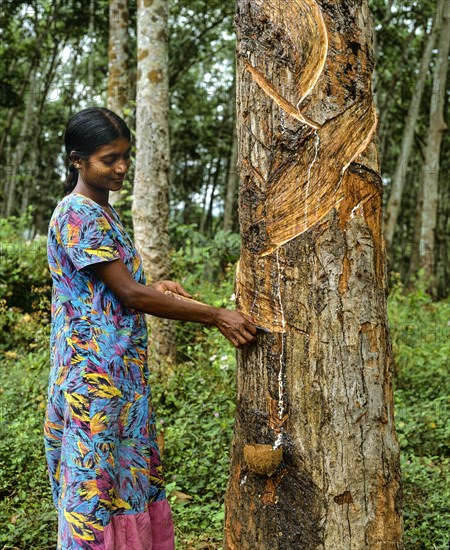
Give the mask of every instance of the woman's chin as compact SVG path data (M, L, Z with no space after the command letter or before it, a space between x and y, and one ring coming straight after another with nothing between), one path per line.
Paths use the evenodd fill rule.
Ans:
M120 190L123 186L123 180L117 181L113 180L111 183L111 186L110 191L116 191Z

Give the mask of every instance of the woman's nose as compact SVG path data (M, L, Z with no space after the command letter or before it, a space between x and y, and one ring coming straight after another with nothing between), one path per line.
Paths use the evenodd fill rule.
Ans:
M115 172L120 175L125 174L127 173L128 169L128 165L125 159L122 159L118 161L115 166Z

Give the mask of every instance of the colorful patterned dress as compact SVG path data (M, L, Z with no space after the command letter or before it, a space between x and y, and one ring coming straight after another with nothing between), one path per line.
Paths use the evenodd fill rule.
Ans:
M144 313L125 307L108 287L96 276L89 266L98 262L122 259L136 281L146 285L141 259L132 241L125 231L115 210L113 218L96 201L77 193L72 193L61 200L55 209L50 222L48 236L48 260L53 282L51 314L52 322L50 345L51 364L44 432L46 455L54 503L58 511L58 550L174 550L174 537L171 511L164 491L160 454L156 441L155 414L152 406L147 359L147 331Z

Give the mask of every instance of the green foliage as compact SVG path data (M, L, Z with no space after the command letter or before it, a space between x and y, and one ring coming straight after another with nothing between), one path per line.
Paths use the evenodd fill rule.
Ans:
M426 282L420 272L412 291L406 291L398 280L393 284L389 300L389 317L396 363L395 386L395 419L397 432L402 451L401 460L404 494L405 547L412 550L431 550L448 547L450 519L448 504L450 500L450 386L449 382L450 332L450 301L433 302L425 292Z
M173 511L178 539L183 548L193 544L199 545L205 542L220 544L224 512L224 494L229 472L229 458L234 412L234 388L235 366L234 351L218 331L204 329L197 342L187 346L185 353L190 359L177 366L173 375L163 384L155 381L153 388L160 428L164 428L165 446L164 461L169 497Z
M231 442L235 405L235 351L229 342L215 329L202 328L197 325L178 323L178 341L183 363L176 366L172 376L164 381L154 380L153 388L160 427L164 429L165 445L164 463L177 534L181 548L218 548L222 537L222 527L224 515L224 494L229 472L229 450ZM178 249L174 255L174 266L183 270L188 266L183 262L189 262L185 283L188 288L196 290L196 299L216 306L233 308L234 265L229 265L213 283L204 276L205 261L209 261L217 267L224 264L235 236L229 234L216 237L219 244L226 236L223 248L214 248L214 242L206 243L197 232L181 227L179 235L183 235L185 246L192 247L192 256Z
M41 301L43 312L36 312L30 315L5 306L4 301L0 310L0 324L4 338L0 352L0 540L0 546L41 550L55 547L57 520L51 498L50 487L43 450L43 424L48 373L48 361L49 319L45 312L49 306L44 297ZM5 326L9 326L11 331L5 330Z
M38 236L32 240L24 240L23 236L27 231L30 225L31 211L25 215L17 217L4 218L0 220L0 298L6 301L7 305L16 307L29 312L36 308L35 297L45 292L49 297L51 289L51 282L47 259L46 238Z
M193 284L198 285L205 279L211 282L215 281L224 271L228 265L236 263L240 254L240 236L230 231L218 230L211 239L195 229L195 225L181 225L173 223L171 228L172 242L175 249L172 255L172 268L175 277L184 277L188 276Z

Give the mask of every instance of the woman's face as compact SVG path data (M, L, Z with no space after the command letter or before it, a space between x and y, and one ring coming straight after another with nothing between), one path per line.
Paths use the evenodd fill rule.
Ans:
M120 137L112 141L108 144L101 147L87 159L81 159L79 162L80 166L79 170L79 174L86 185L94 188L115 191L120 190L123 184L123 180L127 172L131 162L130 154L131 148L130 142L126 138Z

